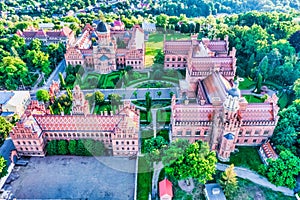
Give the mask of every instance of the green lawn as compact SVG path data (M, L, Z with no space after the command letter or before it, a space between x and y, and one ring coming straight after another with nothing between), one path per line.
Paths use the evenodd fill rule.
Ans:
M148 41L146 43L145 62L146 67L148 67L152 65L153 63L153 59L157 52L163 49L163 45L164 35L163 33L152 33L154 34L150 34L149 37ZM190 35L188 34L175 33L173 34L166 34L166 40L170 40L172 39L177 40L186 39L190 39Z
M157 121L160 122L170 123L170 119L171 111L169 110L158 110L157 113Z
M286 196L283 193L274 191L272 190L256 184L248 180L238 178L238 184L239 188L237 192L232 199L236 200L247 199L257 199L276 200L292 200L296 199L294 197Z
M104 89L112 89L117 87L121 85L122 84L118 81L122 79L122 73L121 71L117 71L109 74L100 74L93 72L94 73L89 73L82 82L81 87L83 89L93 89L97 88Z
M259 97L258 97L251 95L243 95L243 97L245 97L248 103L262 103L265 101Z
M138 172L137 191L137 199L140 200L148 200L149 193L151 193L152 175L152 171L149 165L145 159L144 157L138 157Z
M244 78L244 81L239 82L239 89L243 90L250 89L254 87L255 87L256 82L251 80L248 78Z
M232 153L230 157L230 162L226 163L227 164L233 164L236 166L238 166L248 168L257 172L259 167L262 162L259 156L257 149L257 147L238 147L239 152L237 153Z

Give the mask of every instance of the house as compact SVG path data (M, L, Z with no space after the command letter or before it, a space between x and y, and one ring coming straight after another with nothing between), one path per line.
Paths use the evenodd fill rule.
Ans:
M159 194L160 200L172 200L173 195L172 184L169 180L165 178L165 179L159 182Z
M226 200L226 198L224 193L220 185L216 183L212 183L210 184L205 184L205 188L204 190L205 196L207 200Z
M155 23L143 22L142 25L142 29L146 32L155 32L156 31L156 27Z
M275 160L279 157L278 156L270 143L270 141L267 141L267 142L261 145L259 149L259 154L264 164L268 165L267 159L271 159L270 158Z
M30 95L29 91L0 91L0 116L4 116L6 117L11 116L15 114L17 114L21 117L24 113L28 104L29 104L31 97L30 99Z

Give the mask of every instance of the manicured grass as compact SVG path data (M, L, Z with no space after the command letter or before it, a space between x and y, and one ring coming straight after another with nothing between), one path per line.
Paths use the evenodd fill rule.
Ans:
M259 97L258 97L251 95L243 95L243 97L245 97L249 104L250 103L262 103L265 101Z
M149 165L145 159L144 157L139 157L138 160L138 172L137 191L137 199L140 200L148 200L149 194L150 193L151 193L152 175L152 171Z
M235 153L232 153L230 157L230 162L225 164L233 164L236 166L238 166L248 168L257 172L259 167L262 162L259 156L257 149L257 147L238 147L239 152Z
M160 108L165 107L171 105L171 101L169 100L153 100L152 103L152 108ZM143 107L146 107L146 101L144 100L139 100L137 101L132 101L133 104Z
M137 86L137 88L166 88L173 87L173 84L168 83L164 82L150 82L152 81L144 83L143 83Z
M170 123L170 119L171 111L169 110L158 110L157 113L157 121L160 122Z
M243 90L250 89L254 87L255 87L256 82L251 80L248 78L244 78L244 81L239 82L239 89Z
M153 59L157 52L163 49L163 45L164 35L163 33L152 33L154 34L150 34L149 37L148 41L146 43L145 62L146 67L148 67L152 65L153 63ZM166 34L166 40L170 40L172 39L176 40L187 39L191 38L189 34L173 33L175 34Z
M256 184L248 180L244 179L238 178L238 184L239 188L237 192L232 199L238 199L236 200L245 199L253 199L280 200L282 199L287 200L293 200L296 198L288 196L287 196L280 192L277 192L270 189Z
M84 89L92 89L96 88L105 89L111 89L116 88L116 86L121 78L122 78L122 73L121 71L117 71L109 74L100 74L93 72L95 73L89 73L85 78L82 83L81 88ZM120 83L119 85L121 85Z

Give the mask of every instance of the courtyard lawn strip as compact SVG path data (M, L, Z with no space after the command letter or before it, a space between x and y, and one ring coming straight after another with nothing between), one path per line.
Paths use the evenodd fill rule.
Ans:
M232 153L230 157L230 161L225 164L233 164L238 167L238 166L247 168L251 169L255 171L258 171L259 166L262 164L263 164L258 153L258 151L257 147L238 147L239 152Z
M140 200L148 200L149 194L150 193L151 193L152 175L152 171L150 166L149 164L144 157L138 157L138 178L137 185L138 189L137 190L137 199Z

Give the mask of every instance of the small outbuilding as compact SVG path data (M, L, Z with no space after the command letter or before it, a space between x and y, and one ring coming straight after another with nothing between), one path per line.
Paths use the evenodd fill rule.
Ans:
M172 200L173 196L172 184L169 180L165 178L165 179L159 182L159 192L160 200Z
M205 187L204 192L205 190L205 196L207 200L226 200L225 194L224 193L221 187L218 183L213 183L209 184L206 184Z

